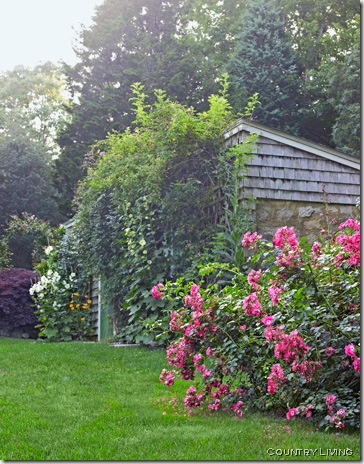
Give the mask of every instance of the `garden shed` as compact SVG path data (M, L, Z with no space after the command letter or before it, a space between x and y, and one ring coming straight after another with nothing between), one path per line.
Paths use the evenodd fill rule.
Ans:
M320 214L324 211L323 194L323 185L329 202L329 208L338 221L344 220L351 216L356 215L355 206L360 194L360 165L359 160L335 150L254 122L241 119L224 131L226 146L233 146L242 142L252 132L259 136L254 155L248 162L248 170L242 182L241 198L246 199L252 198L252 212L257 231L266 238L272 237L278 227L286 226L294 226L298 235L305 235L313 241L319 234L321 229L326 228L325 218Z
M251 121L241 119L223 132L227 147L241 143L251 132L258 135L257 146L252 157L247 162L248 168L241 185L241 199L250 203L256 230L266 238L271 238L280 226L294 226L298 236L307 236L310 241L314 241L320 234L320 230L326 227L326 221L324 216L323 185L330 203L329 208L339 222L357 214L355 210L357 200L360 195L360 165L359 160L334 150ZM110 338L114 333L109 309L102 299L102 280L97 277L90 280L90 296L92 300L93 326L95 337L98 341ZM217 199L216 204L211 206L217 216L222 201ZM64 225L71 232L73 225L73 219Z

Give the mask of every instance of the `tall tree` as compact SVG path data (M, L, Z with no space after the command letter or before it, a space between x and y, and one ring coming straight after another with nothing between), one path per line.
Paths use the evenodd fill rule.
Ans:
M199 112L208 108L208 96L218 90L218 79L222 72L222 57L226 55L216 51L231 48L231 39L226 28L233 12L239 11L239 4L231 0L217 2L209 0L205 6L200 0L181 0L177 2L167 2L163 0L106 0L96 10L93 26L81 32L78 51L79 63L74 67L65 67L71 93L77 98L72 110L72 121L60 135L59 141L63 149L61 158L58 164L58 187L65 201L63 208L67 208L78 180L85 174L78 169L91 145L105 137L109 132L125 130L133 121L134 115L130 101L132 83L141 82L153 101L153 88L163 89L168 97L183 104L193 105Z
M359 137L358 124L360 117L359 80L352 79L353 75L359 76L360 72L359 60L350 60L349 55L355 56L360 30L360 3L356 0L341 0L333 3L329 0L312 1L282 0L286 14L286 21L290 31L294 48L299 57L303 67L304 77L304 84L302 90L304 98L298 117L300 121L300 131L301 135L317 142L335 147L353 155L358 156ZM355 123L351 126L346 117L342 119L341 114L347 112L343 105L342 94L345 94L346 103L350 106L350 120ZM345 128L342 136L350 141L344 141L340 135L343 124ZM347 60L351 61L348 68Z
M231 78L231 101L234 108L238 113L244 107L251 95L257 92L259 96L260 106L255 110L254 117L260 122L284 130L296 133L298 129L297 124L297 113L302 101L300 90L301 67L292 47L292 43L286 27L285 14L278 1L272 0L255 0L250 2L248 9L244 12L240 20L240 33L236 36L235 48L228 61L226 68Z
M333 82L332 88L334 92L333 98L335 109L338 115L335 121L332 132L332 139L336 146L345 153L349 154L356 157L360 157L361 139L361 117L360 119L361 107L360 76L361 63L360 44L360 31L358 27L355 32L354 43L351 52L346 54L340 66L336 67L332 80Z

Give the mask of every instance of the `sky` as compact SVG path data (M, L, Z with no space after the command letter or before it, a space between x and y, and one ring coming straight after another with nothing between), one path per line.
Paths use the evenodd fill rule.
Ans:
M62 60L71 65L75 64L77 60L72 48L76 43L81 24L87 26L91 25L95 6L101 4L104 0L0 0L0 72L10 70L19 65L31 67L50 61L57 63Z

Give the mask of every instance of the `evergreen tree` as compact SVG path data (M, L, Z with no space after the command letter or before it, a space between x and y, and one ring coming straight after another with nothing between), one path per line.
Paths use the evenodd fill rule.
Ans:
M241 18L240 32L237 36L234 50L226 66L231 80L231 102L236 112L242 111L250 95L258 92L261 105L255 110L254 117L260 122L282 130L296 133L298 129L297 113L301 104L300 82L301 74L301 69L297 58L292 47L292 43L286 28L285 13L278 3L273 0L250 1L249 6Z

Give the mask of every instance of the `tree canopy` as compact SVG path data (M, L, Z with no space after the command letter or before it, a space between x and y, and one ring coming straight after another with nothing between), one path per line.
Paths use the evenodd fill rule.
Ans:
M171 100L193 106L198 111L205 111L208 106L208 95L217 92L222 73L227 70L231 75L230 102L237 113L242 111L250 95L258 92L261 105L256 111L255 118L261 122L358 156L357 124L352 125L354 120L359 120L358 84L350 78L343 61L350 61L351 76L360 71L357 60L349 58L357 43L354 32L359 30L359 4L354 0L339 3L333 7L328 0L297 2L293 0L271 0L267 2L224 0L217 2L210 0L182 0L178 2L166 2L162 0L107 0L95 9L94 23L80 33L77 51L79 61L74 67L66 66L65 71L69 90L75 99L71 111L71 120L58 138L63 152L57 164L57 187L63 199L62 208L64 213L70 214L69 206L77 183L86 173L80 169L85 155L95 143L114 131L122 131L129 127L134 117L131 99L131 87L136 80L144 85L152 104L154 87L163 89Z

